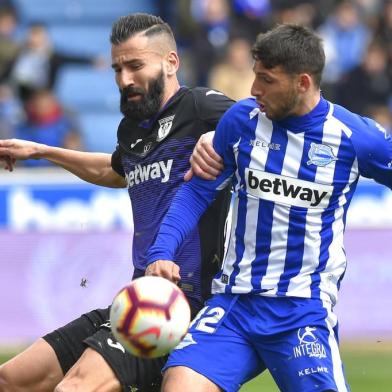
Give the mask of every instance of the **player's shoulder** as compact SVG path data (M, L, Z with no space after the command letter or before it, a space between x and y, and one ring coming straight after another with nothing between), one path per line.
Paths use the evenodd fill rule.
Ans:
M366 152L388 148L391 141L391 138L386 131L379 123L372 119L352 112L345 108L339 105L334 105L333 116L341 122L346 128L345 134L349 137L353 146L358 154L366 155Z
M192 97L197 107L202 108L208 109L212 109L213 105L222 104L228 107L232 106L236 102L230 98L222 92L206 87L194 87L188 89L189 93Z
M337 104L333 104L333 111L332 116L344 125L348 131L348 135L355 137L358 135L362 135L364 134L371 133L376 130L380 130L380 125L376 122L368 117L362 116L356 113L352 112L346 108Z
M199 100L223 99L230 99L230 98L226 96L223 92L206 87L198 86L196 87L188 88L189 93L191 94Z
M236 119L241 121L245 120L249 120L256 116L260 111L259 106L254 98L247 98L238 101L229 108L225 114L224 118L230 118L230 120Z

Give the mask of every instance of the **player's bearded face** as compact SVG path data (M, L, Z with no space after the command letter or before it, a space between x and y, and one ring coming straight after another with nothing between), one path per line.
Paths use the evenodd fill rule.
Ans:
M161 106L162 102L164 87L165 83L162 69L155 79L151 79L147 90L143 89L145 88L128 86L121 90L120 110L125 117L137 120L142 120L151 118L158 112ZM140 96L136 99L130 99L135 96Z
M277 121L282 120L287 117L293 114L298 104L299 97L294 87L286 88L286 91L276 95L272 100L271 96L270 109L266 111L266 115L269 119Z

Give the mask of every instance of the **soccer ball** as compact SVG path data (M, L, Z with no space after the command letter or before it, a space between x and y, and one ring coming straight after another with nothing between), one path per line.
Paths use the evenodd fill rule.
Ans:
M112 304L110 314L111 329L116 339L132 354L144 358L153 358L165 355L177 345L186 334L190 321L190 308L187 300L180 288L170 281L161 277L145 276L134 280L120 291L115 297Z

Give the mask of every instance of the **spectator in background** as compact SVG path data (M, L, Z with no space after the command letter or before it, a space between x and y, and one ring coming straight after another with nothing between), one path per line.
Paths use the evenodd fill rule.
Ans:
M193 65L195 66L196 80L196 84L202 85L206 85L208 80L208 73L213 65L222 60L229 41L231 23L230 14L230 9L228 0L210 0L199 3L199 0L195 1L201 5L200 12L201 12L200 19L196 26L192 48L194 56L193 59Z
M366 115L370 106L379 105L383 106L387 105L392 93L392 81L390 68L388 62L386 48L378 43L372 43L369 47L361 64L346 74L336 88L336 101L350 110L362 115Z
M234 27L236 33L247 34L250 40L261 31L265 31L271 26L272 22L271 13L272 5L270 0L232 0L233 19Z
M336 3L336 0L274 0L272 3L272 12L274 23L292 23L301 24L315 29L325 22L326 18L334 7Z
M334 89L335 85L343 75L344 73L348 72L360 64L366 51L370 39L371 33L368 28L361 19L357 7L350 1L344 1L336 7L335 11L319 29L319 35L323 38L326 58L323 89L328 91L330 95L334 96Z
M251 45L245 38L236 38L231 40L227 49L227 54L224 61L212 67L209 76L209 86L217 90L222 92L226 95L235 100L243 99L249 96L251 87L254 79L254 74L252 69L253 65L253 61L250 53ZM233 80L242 82L233 83Z
M81 139L71 115L66 113L59 103L54 94L48 89L42 89L32 92L25 104L25 110L26 116L25 121L16 128L16 138L22 139L57 147L61 147L74 150L81 150ZM45 166L52 165L49 161L43 160L28 160L23 162L25 166Z
M372 106L368 107L367 113L366 113L369 117L374 119L377 122L383 127L385 128L387 133L392 136L392 116L391 111L389 107L385 105L375 105L377 106Z
M20 44L16 39L14 34L16 30L18 24L17 17L15 12L12 8L8 7L1 7L0 10L0 83L5 82L8 76L13 64L15 60L18 55L20 48Z
M22 110L21 106L19 102L14 95L12 90L9 85L4 84L0 84L0 139L4 139L11 138L15 137L15 128L17 124L21 121L22 115Z
M45 26L42 24L32 24L29 29L27 38L24 46L20 52L11 72L11 79L17 90L22 101L28 100L30 93L36 89L48 88L53 89L59 69L66 64L81 64L103 66L103 60L99 58L76 56L60 53L53 48Z
M389 0L385 2L383 9L380 14L377 27L375 29L375 34L378 39L382 40L387 49L388 55L390 60L392 60L392 0Z
M312 27L316 24L314 21L316 17L316 5L313 3L305 2L297 3L293 2L292 4L288 4L276 13L276 18L278 23L291 23L298 24L303 26Z

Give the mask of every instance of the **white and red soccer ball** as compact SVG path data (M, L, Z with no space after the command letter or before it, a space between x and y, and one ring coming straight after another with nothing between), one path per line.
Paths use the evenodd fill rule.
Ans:
M188 330L190 319L190 308L187 300L180 288L168 280L160 277L144 276L133 281L119 292L115 297L112 304L110 313L111 329L116 339L132 354L144 358L153 358L165 355L173 349L181 340Z

